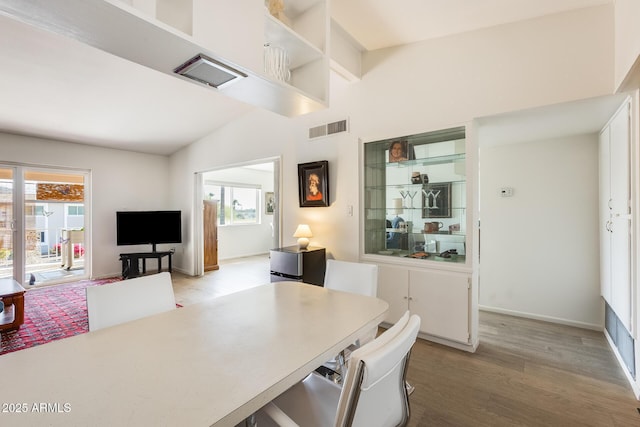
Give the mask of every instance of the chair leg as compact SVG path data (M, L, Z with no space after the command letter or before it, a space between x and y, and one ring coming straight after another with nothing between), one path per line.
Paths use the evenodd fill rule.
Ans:
M342 350L332 361L318 367L315 372L339 385L342 385L343 377L346 370L346 359L345 350ZM331 366L334 361L335 363L335 367Z
M415 388L415 387L411 385L408 381L405 381L405 387L407 391L407 394L410 395L414 392Z
M257 427L257 422L255 413L253 414L252 414L247 418L245 420L245 427Z
M344 349L336 356L337 366L337 372L341 375L344 373L346 361L345 363L346 358Z

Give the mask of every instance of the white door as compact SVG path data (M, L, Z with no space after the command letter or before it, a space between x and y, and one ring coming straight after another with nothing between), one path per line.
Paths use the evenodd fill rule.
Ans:
M600 220L601 294L626 328L631 332L631 311L632 303L630 273L630 217L630 104L626 101L602 131L599 140L600 170Z
M409 270L405 267L396 267L378 264L378 285L377 296L389 304L389 310L384 321L392 324L396 323L400 318L409 308L408 294L409 282Z
M600 272L601 294L605 301L612 305L611 268L610 258L611 250L610 209L610 184L611 180L610 171L610 127L608 126L600 133L599 150L599 192L601 199L599 205L599 224L600 246L600 255L602 260L600 264Z
M627 329L631 331L631 294L630 271L630 184L629 161L630 128L629 111L629 103L626 103L613 119L610 124L610 223L609 227L611 232L610 267L612 294L611 306Z

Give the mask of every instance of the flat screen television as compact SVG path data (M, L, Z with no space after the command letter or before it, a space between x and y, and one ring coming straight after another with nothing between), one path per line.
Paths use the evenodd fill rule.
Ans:
M156 244L169 243L181 243L181 211L121 211L116 212L117 226L117 246L129 245L152 244L152 251L156 252Z

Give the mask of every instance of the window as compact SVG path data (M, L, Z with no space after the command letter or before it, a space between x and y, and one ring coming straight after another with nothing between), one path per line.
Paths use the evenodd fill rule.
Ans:
M68 205L67 208L67 214L70 216L79 216L84 215L84 206L80 205Z
M204 193L209 200L219 200L218 225L258 224L260 220L258 207L259 203L261 190L260 186L254 185L219 183L205 183L204 188Z

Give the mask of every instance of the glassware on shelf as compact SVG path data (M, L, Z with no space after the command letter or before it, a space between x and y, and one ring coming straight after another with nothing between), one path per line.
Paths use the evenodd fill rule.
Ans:
M410 206L412 208L414 207L413 200L414 202L414 198L417 193L417 191L409 191L407 192L410 199L411 199Z
M425 207L428 209L437 209L439 208L437 204L438 200L438 197L441 192L442 191L438 190L429 189L428 193L425 189L422 189L422 193L424 194L425 198Z
M402 208L406 208L405 204L405 200L406 198L409 194L409 192L407 191L400 190L400 195L401 193L403 203L402 204Z

